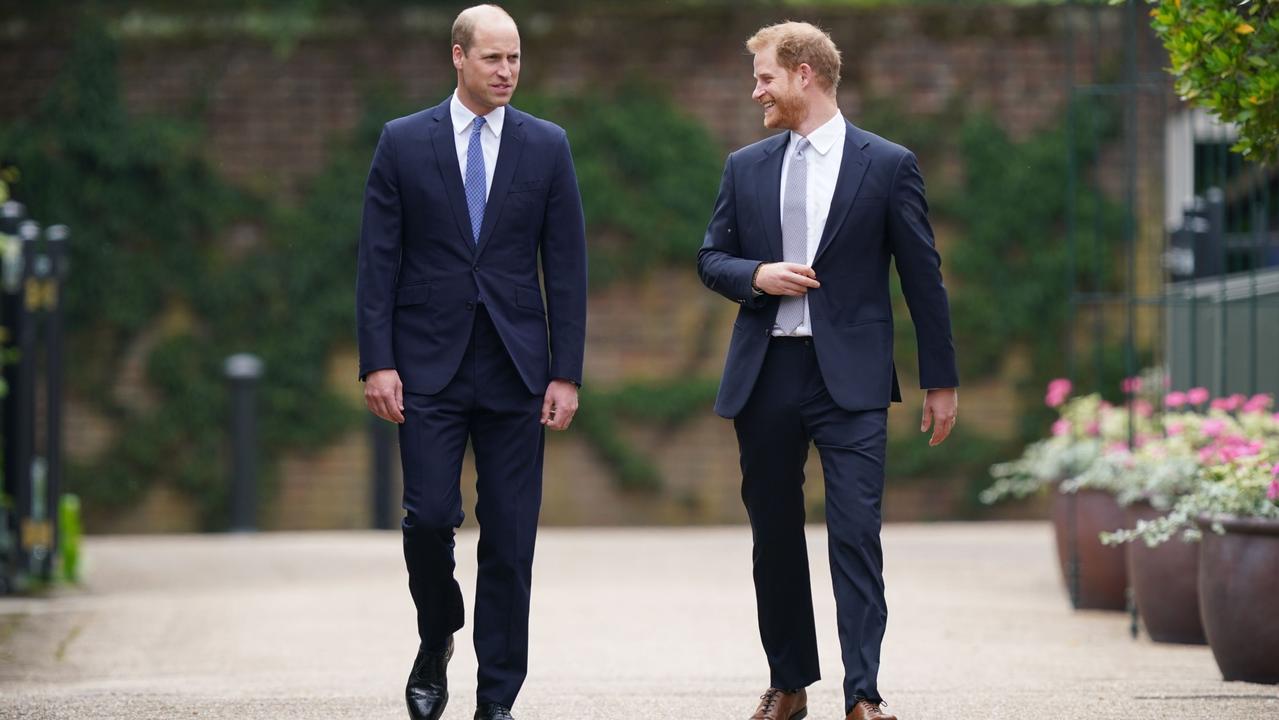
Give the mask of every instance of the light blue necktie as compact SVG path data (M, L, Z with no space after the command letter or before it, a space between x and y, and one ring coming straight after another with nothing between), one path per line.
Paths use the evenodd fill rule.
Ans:
M464 187L473 235L473 242L478 242L486 205L486 172L481 141L481 131L486 121L484 117L475 116L467 150L467 164Z
M811 145L806 138L798 141L789 168L782 209L783 262L807 265L808 260L807 205L807 162L804 151ZM791 335L804 321L805 297L782 297L775 322L785 335Z

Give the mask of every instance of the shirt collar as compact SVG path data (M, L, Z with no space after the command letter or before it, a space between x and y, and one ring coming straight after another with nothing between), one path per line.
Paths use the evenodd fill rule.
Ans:
M841 112L836 112L829 120L810 133L807 138L813 148L820 154L824 156L832 149L837 142L843 142L846 134L846 122ZM791 144L798 142L803 136L791 131Z
M450 112L455 134L460 134L470 131L471 125L476 115L458 100L456 93L451 96L450 105ZM499 106L485 116L486 123L485 127L495 135L500 138L505 116L505 106Z

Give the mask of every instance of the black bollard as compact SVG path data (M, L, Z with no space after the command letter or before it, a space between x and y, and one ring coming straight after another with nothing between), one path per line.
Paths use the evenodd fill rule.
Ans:
M250 353L238 353L225 359L224 371L229 381L231 396L231 432L232 454L231 499L231 531L250 532L256 530L256 492L257 444L256 389L264 369L261 359Z

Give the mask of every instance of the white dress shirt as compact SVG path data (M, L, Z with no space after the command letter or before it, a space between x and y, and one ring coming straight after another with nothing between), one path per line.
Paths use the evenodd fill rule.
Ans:
M486 200L491 189L496 164L500 148L502 128L505 115L505 106L499 106L485 116L486 123L481 132L481 148L484 155L486 187ZM455 92L450 101L450 112L455 133L454 137L461 177L466 179L467 157L473 121L476 115L458 100Z
M807 165L807 256L804 264L811 265L815 257L828 217L843 157L846 132L846 119L837 111L834 116L807 136L810 146L805 154ZM783 162L780 180L779 193L785 192L791 161L796 151L796 145L804 137L792 131ZM804 307L803 322L789 335L799 337L812 335L808 297L799 298L783 297L782 302L793 301L802 302ZM788 335L779 327L774 326L773 336ZM785 200L782 196L780 205L784 208Z

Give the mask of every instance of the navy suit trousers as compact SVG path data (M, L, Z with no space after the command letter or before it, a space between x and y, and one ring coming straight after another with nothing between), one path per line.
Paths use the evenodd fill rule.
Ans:
M443 650L450 635L464 626L462 593L454 576L454 531L463 521L460 477L466 443L471 441L477 470L478 571L474 617L474 642L478 663L477 702L512 706L527 673L529 604L536 529L541 500L544 430L539 421L543 397L528 390L483 305L476 304L472 332L457 374L440 392L430 395L404 393L405 421L400 427L400 445L404 474L404 550L422 649Z
M880 536L886 445L886 408L853 412L841 408L832 398L822 378L811 338L772 338L763 365L746 405L733 421L740 445L743 497L753 532L753 571L761 637L770 668L772 686L788 690L806 687L820 678L805 535L804 468L811 441L818 449L825 481L825 506L830 564L837 607L839 636L845 673L843 687L847 708L861 698L880 701L877 683L881 645L887 621Z

